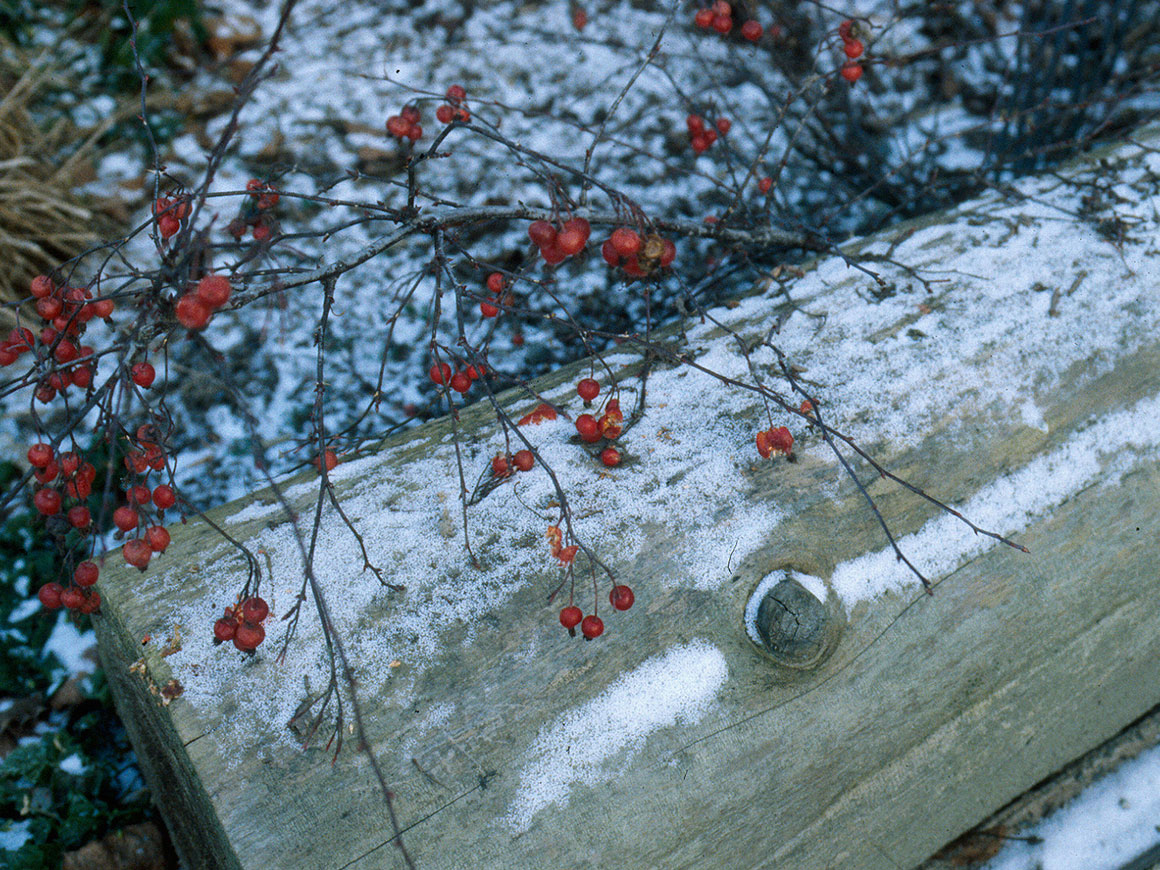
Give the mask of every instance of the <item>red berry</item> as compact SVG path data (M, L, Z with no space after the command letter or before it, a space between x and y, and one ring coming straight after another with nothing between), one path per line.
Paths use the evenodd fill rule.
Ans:
M171 540L171 536L165 528L158 525L147 527L144 538L152 551L158 553L164 552Z
M465 123L470 122L470 113L467 109L460 107L455 110L455 119Z
M616 609L622 611L626 611L632 607L635 600L634 592L626 585L616 585L610 592L609 598L612 606Z
M562 626L571 631L583 620L583 613L581 609L573 604L564 608L560 611L559 620Z
M612 447L606 447L601 453L601 462L607 467L614 467L620 464L621 459L621 455L617 449Z
M73 580L76 585L80 587L91 587L97 582L99 571L98 565L91 561L85 561L78 564L74 571Z
M30 284L30 292L33 297L39 299L45 298L51 295L55 289L52 281L47 275L37 275L32 280Z
M500 294L503 290L506 283L505 278L501 272L493 272L487 278L486 283L488 290L494 294Z
M675 245L670 239L663 239L662 253L659 262L660 267L668 267L675 259L677 253Z
M184 327L194 330L204 328L209 321L211 314L210 308L194 293L188 293L180 298L175 305L175 315L177 319Z
M485 301L480 303L480 311L483 317L488 318L496 317L499 312L499 308L491 302Z
M76 359L78 352L76 347L71 341L61 339L54 350L53 355L56 360L61 363L67 363Z
M74 528L81 529L88 528L91 524L91 513L88 507L82 505L78 505L69 509L67 513L67 518L69 522Z
M38 592L38 598L43 606L47 609L59 609L62 605L62 595L64 588L58 582L50 582L41 586Z
M403 107L401 111L401 117L410 124L417 124L420 120L420 116L419 109L415 106L410 104Z
M847 57L851 59L855 59L862 55L864 50L863 44L860 40L854 39L844 42L844 51Z
M50 460L47 465L34 473L34 476L39 483L46 484L52 481L58 476L59 470L59 466L55 460Z
M163 510L173 507L176 501L176 497L173 489L169 486L165 484L160 484L154 490L152 494L152 502L159 508Z
M196 290L196 295L203 303L211 308L219 308L227 302L231 294L231 285L226 277L219 275L207 275L199 280Z
M126 499L131 504L148 504L150 500L150 492L147 486L140 484L129 487L126 491Z
M705 134L699 133L692 137L690 144L692 149L696 154L700 154L707 150L710 146L709 141Z
M260 625L244 622L237 626L233 639L235 647L242 651L254 651L265 639L265 629Z
M29 463L34 467L42 469L46 468L53 459L53 451L50 445L43 443L36 443L29 448L27 455Z
M243 602L241 611L243 620L248 623L257 624L263 621L269 615L269 607L267 603L263 598L255 596L248 598Z
M85 598L81 589L75 586L70 586L62 591L60 598L61 604L70 610L80 610L84 604Z
M586 10L584 8L577 6L572 10L572 24L577 31L582 31L586 25L588 21Z
M534 465L534 456L530 450L524 449L515 453L513 457L513 463L519 471L530 471Z
M731 121L727 118L721 117L716 120L716 127L721 135L727 135L731 128Z
M577 393L584 401L589 402L596 398L599 395L600 389L598 382L591 378L583 378L577 385Z
M690 135L695 135L704 131L705 126L703 118L695 114L689 114L686 119L687 128Z
M531 223L528 228L528 235L532 242L538 246L541 250L554 244L557 238L557 233L555 229L549 222L542 220L538 220Z
M547 264L552 265L556 265L562 262L568 256L559 245L558 243L554 243L544 248L541 248L541 254Z
M122 551L125 561L129 564L143 570L148 566L153 551L149 545L145 540L138 538L127 541L123 546Z
M92 303L92 307L95 316L102 318L106 318L111 315L115 307L115 303L113 299L99 299Z
M168 239L177 233L180 229L180 221L173 213L167 213L160 216L157 221L158 230L160 235L163 239Z
M136 528L139 521L139 516L136 510L127 506L121 506L116 509L113 514L113 520L115 525L122 531L126 532Z
M232 618L221 618L216 621L214 625L214 637L216 642L223 642L233 640L238 626L237 620Z
M610 238L613 247L620 256L627 257L636 255L641 249L642 241L639 235L634 231L626 227L622 227L613 231Z
M452 371L451 366L447 363L433 364L429 370L429 377L434 384L441 385L446 383L452 378Z
M79 612L86 614L90 614L94 613L99 609L101 601L101 595L95 590L83 590L83 598L80 607L78 608Z
M733 21L732 16L716 14L712 20L712 28L722 35L729 33L733 25Z
M50 321L58 317L63 309L63 305L60 299L53 297L45 297L37 301L35 305L35 309L38 315L46 321Z
M130 371L131 378L136 385L142 388L148 388L155 381L156 373L154 366L147 362L142 362L133 365Z
M743 25L741 29L741 35L750 42L758 42L763 34L762 25L755 19L749 19Z
M315 467L320 473L324 462L327 472L331 471L338 465L338 458L336 452L330 449L326 449L323 454L322 461L316 456L312 462Z
M707 146L710 146L716 142L718 137L718 131L714 128L709 128L703 133Z
M70 378L72 385L83 389L91 385L93 377L92 367L82 366L72 371Z
M253 227L252 236L255 241L262 242L268 240L272 234L272 230L270 226L264 223L259 223Z
M453 108L449 105L443 104L436 109L436 117L438 122L445 124L450 124L454 116Z
M450 387L461 394L465 394L470 390L471 384L470 376L464 371L458 371L450 379L449 383Z
M397 115L388 117L386 124L386 128L389 134L400 139L405 138L410 125L407 121L400 116Z
M862 76L862 67L857 61L849 60L843 64L840 70L841 75L849 84L854 84Z
M601 254L604 260L611 266L616 266L620 265L620 256L613 244L611 238L602 244L601 250Z
M773 182L771 177L766 176L760 179L758 186L761 193L768 194L772 186Z
M460 102L466 99L466 91L464 87L457 84L453 84L447 89L446 98L450 101L456 103Z
M604 625L602 620L596 615L588 615L582 620L581 627L581 631L586 639L593 639L601 635L604 630Z
M498 454L491 460L493 475L498 478L502 478L509 475L510 471L507 458L503 454Z
M560 249L566 256L574 255L584 248L590 236L590 224L585 218L573 218L564 223L562 232L558 236L557 242Z
M36 491L34 495L34 506L39 513L45 516L51 516L59 513L62 505L62 498L60 493L56 490L43 488Z
M844 41L848 41L852 36L852 30L855 23L851 20L847 19L840 23L838 30L839 37Z
M708 29L712 26L714 15L713 10L707 8L698 10L694 18L694 22L697 27L704 29Z
M582 414L575 420L575 426L582 440L588 443L593 443L601 438L600 428L598 423L594 416L590 414Z

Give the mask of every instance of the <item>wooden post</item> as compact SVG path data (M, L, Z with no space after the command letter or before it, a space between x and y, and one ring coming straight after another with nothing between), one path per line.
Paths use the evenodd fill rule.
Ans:
M479 571L465 561L451 422L443 419L387 442L379 454L335 469L336 493L386 580L407 586L393 593L362 567L355 538L332 509L324 510L318 573L353 663L373 751L394 791L407 846L422 868L744 867L892 869L912 865L1160 702L1160 310L1157 127L1126 144L1077 161L1063 176L1018 183L1023 195L997 194L845 246L845 255L881 280L833 258L811 264L797 281L784 269L738 305L672 334L667 345L689 362L651 373L644 419L623 436L628 462L606 472L561 428L522 429L559 473L583 539L637 592L633 611L604 616L609 630L593 643L567 637L546 598L561 578L543 538L551 492L538 470L504 483L468 512ZM203 522L174 528L171 549L145 573L108 569L98 633L112 688L187 866L298 869L400 867L376 784L351 739L333 765L324 728L305 751L285 712L326 687L316 616L306 609L284 664L275 661L301 575L297 546L272 495L264 491L210 514L257 555L274 608L267 643L254 658L208 642L212 622L245 581L245 563ZM753 436L771 420L757 394L724 387L696 366L762 381L797 404L771 352L759 347L766 336L782 347L826 419L894 473L1031 550L1029 556L971 531L928 501L878 475L839 441L905 553L935 584L931 597L896 560L880 526L816 429L774 406L772 420L794 431L796 461L758 457ZM490 410L479 402L457 421L470 488L503 443ZM288 495L308 536L319 486L313 471L289 482ZM572 387L585 365L537 382L541 394L581 412ZM589 613L594 595L582 569L576 599ZM536 402L503 395L516 417ZM610 362L633 371L629 343ZM629 412L634 380L624 378L622 400Z

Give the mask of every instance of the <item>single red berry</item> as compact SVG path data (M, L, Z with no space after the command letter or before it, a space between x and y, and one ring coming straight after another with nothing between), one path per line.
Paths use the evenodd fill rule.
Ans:
M317 456L312 461L315 468L320 472L324 463L327 471L328 472L332 471L338 464L338 458L336 452L331 449L325 449L321 462Z
M32 280L30 284L30 292L33 297L39 299L45 298L51 296L55 288L51 279L45 275L37 275Z
M768 194L772 187L773 181L771 177L766 176L760 179L758 186L759 189L762 194Z
M76 452L71 451L61 454L58 458L58 463L62 474L68 476L74 475L78 470L81 463L80 457Z
M143 570L148 566L153 551L145 540L138 538L127 541L123 546L122 551L125 561L129 564Z
M464 371L458 371L450 379L449 386L456 391L462 394L466 394L470 390L471 384L471 380L468 374Z
M85 561L78 564L74 571L73 580L76 585L80 587L91 587L97 582L99 571L98 565L91 561Z
M864 48L863 43L859 40L853 39L844 42L844 52L848 58L855 59L859 57L863 54Z
M429 377L434 384L441 385L446 383L452 378L452 371L451 366L447 363L433 364L429 370Z
M708 128L703 135L708 147L716 142L718 137L718 131L714 128Z
M502 478L508 476L510 472L508 461L503 454L498 454L491 460L493 475L498 478Z
M265 629L260 625L244 622L237 626L233 640L235 647L242 651L254 651L265 639Z
M506 283L504 275L499 272L493 272L487 278L486 283L488 290L494 294L500 294L503 290Z
M59 466L55 460L50 460L47 465L35 472L34 476L39 483L46 484L54 480L58 476L59 470Z
M675 245L671 240L667 238L663 240L662 253L659 262L660 267L668 267L675 259L677 251Z
M554 244L557 238L557 233L555 229L549 222L542 220L538 220L531 223L528 228L528 234L530 239L541 250Z
M93 371L91 367L86 366L82 366L73 370L70 376L72 385L81 388L87 388L91 385L93 378Z
M67 363L76 359L78 352L75 344L68 340L62 339L57 345L53 352L54 358L60 363Z
M534 465L534 456L530 450L524 449L515 453L513 457L513 463L519 471L530 471Z
M601 250L601 254L606 263L611 266L615 267L620 265L620 255L613 244L611 239L607 239L602 245Z
M227 302L231 294L231 286L229 281L225 276L217 275L207 275L200 279L195 292L197 296L203 303L211 308L219 308Z
M99 609L101 602L101 598L100 593L95 590L89 589L82 592L83 596L82 603L78 609L80 613L89 614L95 613Z
M413 124L408 128L407 137L413 141L416 141L422 137L422 127L418 124Z
M480 302L480 311L482 316L486 318L492 318L497 316L499 312L499 308L491 302L485 301Z
M756 42L760 40L763 34L763 29L761 24L755 19L749 19L742 25L741 34L745 39L752 42Z
M562 626L571 631L580 624L583 618L583 613L581 609L573 604L560 610L559 619Z
M455 119L464 123L470 122L470 113L467 109L460 107L455 110Z
M36 443L29 448L27 455L29 463L34 467L42 469L46 468L52 460L54 455L53 450L50 445L43 443Z
M38 315L46 321L50 321L58 317L63 309L63 304L59 298L49 296L38 300L35 305L35 309Z
M164 552L171 540L171 536L165 528L157 525L146 528L144 538L152 551L158 553Z
M572 218L564 223L562 232L558 235L557 243L561 251L567 256L573 256L584 248L590 236L590 224L585 218Z
M686 123L688 131L691 136L704 131L705 127L704 119L700 116L695 114L689 114L686 119Z
M209 321L211 314L210 308L196 295L192 293L188 293L180 298L175 305L175 315L180 324L189 329L200 329L205 327Z
M698 133L691 138L690 145L695 154L699 154L703 153L711 146L707 137L704 133Z
M712 9L706 8L697 10L694 18L694 22L696 26L702 29L708 29L712 26L714 15Z
M715 126L721 135L727 135L731 128L731 121L727 118L721 117L717 119Z
M141 484L137 484L126 489L126 499L131 504L147 504L150 500L150 492L147 486Z
M36 491L34 495L34 506L39 513L45 516L51 516L59 513L62 505L62 499L61 495L57 490L43 488Z
M635 599L634 593L630 587L626 585L616 585L610 592L609 598L612 606L617 610L626 611L633 606Z
M582 414L575 420L575 426L582 440L588 443L593 443L601 439L601 434L599 425L595 417L590 414Z
M620 464L621 459L621 455L617 449L612 447L606 447L601 453L601 462L607 467L614 467Z
M588 21L588 17L586 11L583 7L576 6L572 11L572 23L574 28L578 31L582 31L585 27Z
M412 104L407 104L401 111L401 117L410 124L418 123L420 120L420 113L418 107Z
M613 231L610 237L613 247L620 256L625 257L635 256L641 249L642 241L638 233L627 227L622 227Z
M601 635L604 630L604 625L602 620L596 615L588 615L582 620L581 627L581 631L586 639L593 639Z
M67 513L67 518L69 522L74 528L81 529L88 528L91 524L91 513L88 507L82 505L78 505L69 509Z
M47 609L59 609L62 605L62 594L64 590L60 583L54 582L50 582L41 586L37 594L42 605Z
M600 389L598 382L591 378L583 378L577 385L577 393L584 401L589 402L593 400L599 395Z
M841 76L848 82L852 84L856 83L862 75L862 67L857 61L849 60L842 65L840 72Z
M169 485L163 484L159 484L154 490L152 494L152 502L159 508L163 510L173 507L176 502L176 497L173 489Z
M458 84L454 84L449 86L446 93L446 98L450 101L456 103L460 102L466 99L466 91L464 87Z
M115 301L112 299L105 298L96 300L91 306L96 317L105 318L109 317L112 313L115 307Z
M852 37L852 31L855 23L851 20L847 19L840 23L838 30L838 36L844 41L849 41Z
M546 263L550 265L557 265L567 258L567 255L556 241L550 245L541 249L541 254Z
M465 370L471 380L476 381L486 373L486 367L484 363L479 363L477 364L469 365Z
M732 16L716 14L712 20L712 28L720 34L725 35L731 31L733 24Z
M160 216L157 221L158 231L163 240L170 238L180 230L180 221L173 213L167 213Z
M80 610L84 603L85 599L84 594L80 588L75 586L69 586L62 591L60 598L61 604L70 610Z
M155 379L156 373L154 366L147 362L135 363L131 368L130 373L131 378L136 385L142 388L147 388L151 386Z
M122 531L126 532L134 529L137 527L139 520L138 512L132 508L127 506L121 506L116 509L113 514L113 520L115 525Z
M263 598L255 596L248 598L243 602L241 612L244 621L253 624L257 624L265 620L269 613L269 607L267 603Z
M400 116L391 116L387 119L386 126L387 131L390 135L400 139L405 138L410 125L407 121Z
M453 108L449 105L443 104L436 109L436 118L440 123L447 124L451 123L454 116Z
M721 15L731 15L732 11L732 7L728 0L714 0L712 7L714 14Z
M233 640L238 626L238 621L232 617L228 618L223 617L217 620L214 625L214 638L216 642L223 642Z

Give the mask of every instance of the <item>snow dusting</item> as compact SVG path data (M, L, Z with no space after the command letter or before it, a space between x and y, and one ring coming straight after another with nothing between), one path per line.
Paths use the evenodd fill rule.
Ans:
M579 784L592 785L615 777L624 764L611 763L623 753L638 751L650 734L662 728L697 722L708 712L729 674L724 655L713 645L697 640L671 649L620 675L609 688L583 705L560 715L553 724L542 730L526 753L530 757L519 773L520 784L504 822L515 831L526 831L537 813L554 804L565 805L573 789Z

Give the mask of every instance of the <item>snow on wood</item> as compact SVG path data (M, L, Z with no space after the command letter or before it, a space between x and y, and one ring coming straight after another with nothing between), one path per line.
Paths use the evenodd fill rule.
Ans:
M426 425L334 470L335 487L373 562L406 592L392 592L365 569L357 540L326 507L314 566L355 666L374 751L395 791L409 848L423 866L754 866L891 868L915 863L1038 780L1160 701L1160 595L1154 572L1160 521L1160 296L1157 292L1160 154L1131 143L1072 169L846 246L846 255L882 276L877 282L837 257L819 260L782 292L776 282L667 340L695 363L653 371L641 420L623 437L624 465L606 470L576 441L567 419L521 429L564 484L579 535L638 595L633 611L606 616L607 634L591 644L567 637L546 598L561 578L544 537L557 496L541 468L516 476L468 511L469 532L483 568L473 568L463 545L456 454L448 421ZM171 550L142 577L123 572L103 582L107 613L98 626L111 677L135 736L158 730L145 770L176 782L169 814L192 816L204 849L225 867L392 867L398 862L372 776L352 747L331 767L328 753L286 726L305 698L325 688L329 667L317 618L307 610L283 663L276 660L286 615L301 587L300 549L273 498L260 492L211 515L265 560L270 639L255 658L211 643L210 625L244 583L244 562L202 522L174 529ZM935 583L932 598L896 563L879 526L815 429L775 409L773 423L793 429L797 462L759 458L753 436L770 425L759 396L708 375L762 381L788 396L772 350L755 346L781 317L776 342L833 425L890 469L978 523L1027 545L1030 556L996 544L851 458L903 550ZM832 654L807 669L781 667L755 644L745 615L760 581L775 576L801 577L812 594L835 598L842 623ZM469 488L505 442L483 404L465 410L458 425ZM544 396L580 414L573 387L584 365L537 384ZM312 472L288 483L299 521L309 524L320 483ZM630 345L607 361L621 369L621 404L630 411L640 395ZM501 398L517 418L537 403L511 394ZM584 571L576 601L589 613L594 593ZM176 678L185 692L162 707L160 688ZM726 325L754 346L747 364ZM1091 189L1109 192L1093 212ZM1136 136L1154 148L1160 130Z

